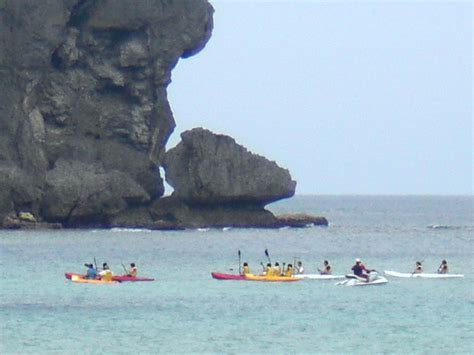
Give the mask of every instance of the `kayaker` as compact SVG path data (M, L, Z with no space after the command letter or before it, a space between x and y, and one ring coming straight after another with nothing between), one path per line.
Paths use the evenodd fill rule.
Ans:
M298 261L296 269L296 274L304 274L304 268L301 261Z
M278 262L275 262L275 265L273 269L273 275L276 276L280 276L282 274L282 270Z
M102 270L99 274L102 280L107 281L112 281L113 274L112 273L112 272L107 264L108 263L103 263Z
M324 262L324 265L322 269L317 269L320 274L323 275L331 275L332 273L332 271L331 266L330 266L328 261L326 259Z
M250 270L247 262L245 262L243 263L242 274L245 275L250 274Z
M420 261L417 261L416 264L415 269L413 273L414 274L422 273L423 271L422 265Z
M271 265L271 263L267 263L267 265L263 274L267 276L273 276L273 269Z
M361 262L361 260L357 258L355 261L355 265L352 268L354 275L364 278L368 281L368 277L370 272Z
M284 274L285 277L292 277L294 272L292 264L288 264L287 268Z
M437 274L447 274L448 272L448 268L447 261L444 259L443 259L440 266L439 267L437 272L439 273Z
M135 264L136 263L132 263L131 262L130 267L131 268L127 275L128 276L132 277L136 277L138 272L137 268Z
M83 264L88 268L85 276L83 277L86 279L95 279L97 275L97 272L93 265L94 264Z

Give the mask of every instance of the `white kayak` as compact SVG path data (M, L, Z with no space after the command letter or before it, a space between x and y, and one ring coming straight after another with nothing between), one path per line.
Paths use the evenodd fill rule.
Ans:
M298 274L293 276L296 278L301 279L321 280L329 280L344 279L345 277L345 275L337 275L319 274Z
M458 278L464 278L464 275L460 274L449 274L427 273L402 273L394 271L384 271L385 274L390 276L402 278L433 278L437 279Z
M379 285L388 283L388 280L384 277L377 275L371 275L367 281L365 278L358 277L355 275L350 275L345 275L345 280L336 283L336 285L351 286L360 286Z

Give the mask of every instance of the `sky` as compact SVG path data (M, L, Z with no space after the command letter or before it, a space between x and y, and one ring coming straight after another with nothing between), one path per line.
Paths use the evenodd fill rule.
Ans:
M205 48L193 57L180 60L172 73L172 82L168 88L168 97L177 126L167 146L168 150L179 142L181 132L196 127L204 127L216 133L229 135L252 152L264 156L290 171L292 178L297 181L296 194L473 194L473 33L474 7L472 2L438 2L416 1L397 2L313 1L239 1L210 0L215 10L213 34Z

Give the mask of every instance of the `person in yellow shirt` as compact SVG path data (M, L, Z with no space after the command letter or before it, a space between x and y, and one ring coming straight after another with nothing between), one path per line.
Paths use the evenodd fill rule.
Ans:
M265 270L263 274L266 276L271 277L273 276L273 273L274 271L270 263L267 263L266 269Z
M108 281L112 281L113 274L112 273L112 272L107 264L108 263L103 263L103 265L102 269L103 269L99 274L101 278L101 280Z
M250 270L247 262L244 262L243 265L242 271L242 275L245 275L250 274Z
M289 264L288 263L287 268L284 274L285 277L293 277L294 270L293 269L292 264Z
M273 270L273 276L280 276L282 274L282 270L278 262L275 262L275 264Z

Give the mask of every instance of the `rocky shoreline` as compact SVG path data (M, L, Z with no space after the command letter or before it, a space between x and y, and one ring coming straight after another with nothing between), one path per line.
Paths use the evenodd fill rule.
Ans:
M328 226L328 220L324 217L296 214L292 215L287 214L276 217L272 222L263 225L246 223L242 224L227 224L223 223L213 224L204 224L200 225L184 223L180 221L157 220L149 224L130 224L100 225L91 225L86 228L116 228L143 229L167 231L206 228L256 228L275 229L288 227L291 228L306 228L316 226ZM4 221L0 229L11 230L31 230L66 229L61 223L53 223L33 221L26 221L16 217L8 216ZM75 228L83 229L85 227L77 226Z

